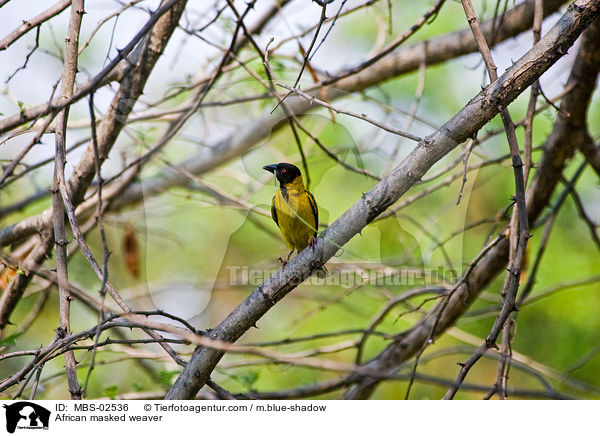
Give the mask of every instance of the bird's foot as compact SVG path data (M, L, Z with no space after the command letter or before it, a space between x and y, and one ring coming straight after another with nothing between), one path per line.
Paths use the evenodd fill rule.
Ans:
M278 256L277 261L281 262L283 269L288 264L289 260L287 258L285 259L281 258L283 257L279 257Z
M309 242L309 246L314 253L315 248L317 244L317 238L313 236L310 240Z

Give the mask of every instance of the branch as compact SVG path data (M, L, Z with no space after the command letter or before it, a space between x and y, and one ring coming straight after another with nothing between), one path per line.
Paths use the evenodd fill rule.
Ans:
M600 41L600 21L596 20L585 33L582 39L581 48L578 56L586 60L582 62L582 66L578 73L578 77L583 81L587 82L588 86L580 88L576 90L584 104L574 105L568 109L570 116L576 119L585 121L585 117L580 115L586 113L590 103L590 97L593 92L597 82L591 78L596 78L600 72L600 51L598 41ZM583 154L590 165L600 177L600 150L589 137L584 137L578 144L579 149ZM563 115L559 112L559 116Z
M54 241L56 248L56 265L58 281L60 304L60 320L58 332L59 336L70 334L70 304L71 298L68 288L67 252L66 248L67 240L65 225L65 209L59 187L64 181L64 173L66 157L66 135L69 105L58 114L55 138L55 159L54 182L52 193L54 233ZM77 63L79 36L82 18L84 11L84 0L73 0L66 43L63 77L60 98L67 101L72 95L77 71ZM75 354L71 351L65 354L65 364L69 391L72 399L81 400L81 389L77 378Z
M71 0L62 0L30 20L23 20L23 23L6 36L0 40L0 51L6 50L9 46L28 32L33 28L38 26L48 20L59 14L71 4Z

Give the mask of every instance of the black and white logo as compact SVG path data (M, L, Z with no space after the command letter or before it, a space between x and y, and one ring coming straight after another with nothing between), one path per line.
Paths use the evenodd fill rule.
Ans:
M16 429L48 429L51 412L43 407L34 403L25 401L21 401L8 405L4 405L6 418L6 428L9 433L14 433Z

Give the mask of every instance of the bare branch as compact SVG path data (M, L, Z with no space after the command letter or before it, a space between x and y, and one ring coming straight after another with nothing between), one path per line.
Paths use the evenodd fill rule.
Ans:
M30 30L49 20L63 11L71 4L71 0L60 0L50 8L30 20L24 20L22 24L6 36L0 40L0 51L6 50L13 43L24 35Z

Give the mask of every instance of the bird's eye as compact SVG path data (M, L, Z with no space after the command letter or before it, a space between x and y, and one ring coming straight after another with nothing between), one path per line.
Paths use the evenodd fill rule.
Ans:
M280 173L286 173L286 171L288 170L284 169L279 170L282 172Z

